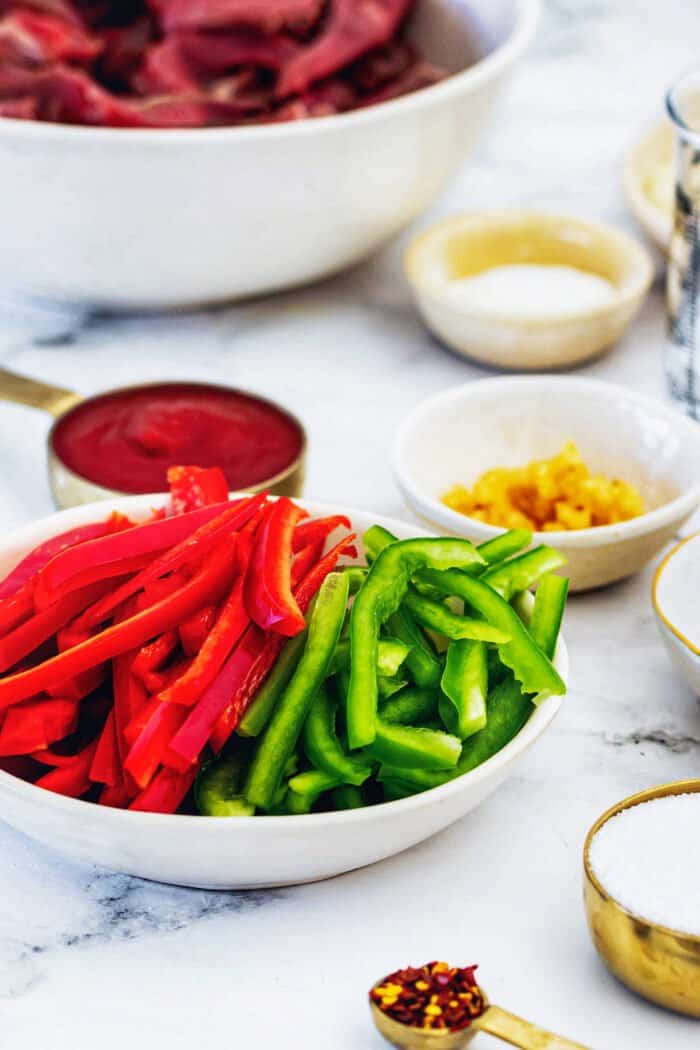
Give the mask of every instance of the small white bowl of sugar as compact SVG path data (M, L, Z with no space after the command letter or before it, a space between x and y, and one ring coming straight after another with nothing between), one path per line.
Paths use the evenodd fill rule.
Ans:
M443 343L465 356L502 368L525 370L569 367L598 355L618 341L641 306L653 278L653 263L646 249L630 236L608 225L547 212L519 209L473 212L448 219L428 229L411 243L405 256L405 269L424 322Z
M588 834L584 854L584 898L589 926L595 946L609 969L632 990L670 1009L700 1017L700 781L694 780L661 786L627 799L603 815Z

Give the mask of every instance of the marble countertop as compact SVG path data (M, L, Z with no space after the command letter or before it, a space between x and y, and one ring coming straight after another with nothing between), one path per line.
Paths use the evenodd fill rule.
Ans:
M603 809L626 794L661 781L699 774L700 716L697 703L671 672L651 618L648 571L619 587L572 600L565 627L572 655L573 687L555 724L502 789L478 811L430 841L378 866L321 884L267 892L219 894L160 886L67 863L0 824L0 1048L67 1050L218 1046L283 1047L289 1050L380 1050L363 999L372 980L401 964L437 957L479 964L491 998L599 1050L631 1050L645 1045L684 1050L697 1045L697 1024L656 1009L628 993L601 967L588 938L581 902L581 850L586 829ZM422 397L486 373L437 347L418 322L399 270L400 243L348 275L294 294L193 316L90 320L7 313L0 324L0 363L87 392L123 382L162 377L206 378L256 389L286 402L306 420L312 443L306 495L405 515L390 472L388 452L397 423ZM432 216L462 207L526 204L565 209L629 226L620 191L620 155L641 126L659 112L667 81L696 58L700 12L685 0L547 0L539 38L488 133ZM4 405L0 417L0 525L6 529L50 511L43 452L48 421L29 409ZM580 373L605 377L663 398L663 294L658 286L621 346ZM490 1037L480 1036L473 1045L487 1049Z

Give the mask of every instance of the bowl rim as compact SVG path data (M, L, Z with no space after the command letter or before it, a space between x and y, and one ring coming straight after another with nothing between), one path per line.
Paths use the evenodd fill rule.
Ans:
M643 180L649 169L646 154L655 151L661 151L666 139L670 140L671 152L673 156L673 125L667 117L652 124L649 124L640 136L628 146L624 157L622 169L622 186L625 199L628 208L643 230L661 251L668 252L673 225L673 213L664 211L648 196L643 187Z
M403 258L403 271L418 296L430 299L456 316L489 322L497 322L519 328L548 328L570 322L596 321L623 307L636 302L648 292L654 277L654 264L646 246L635 237L614 225L567 213L540 208L512 208L474 209L457 213L429 226L413 238L406 249ZM617 244L625 258L627 268L621 284L611 283L614 293L610 301L602 304L555 315L545 313L529 315L522 318L493 310L479 311L453 303L444 293L447 284L423 273L423 259L433 257L442 242L463 230L467 238L473 233L492 231L494 235L506 228L516 228L522 224L534 221L544 224L567 225L591 232L600 241ZM556 241L553 234L549 239Z
M464 91L481 87L506 69L522 55L534 36L541 9L541 0L515 0L516 6L510 31L499 45L471 65L434 84L403 96L347 113L275 124L205 128L121 128L64 124L0 117L0 135L7 131L21 139L59 141L80 143L93 138L99 145L136 142L158 149L166 144L179 145L208 142L279 140L334 129L339 132L371 124L382 117L425 108L429 105L453 98Z
M680 629L676 627L661 607L661 603L658 594L658 589L663 573L672 559L687 545L700 537L700 529L689 536L684 538L675 544L665 555L657 567L652 580L651 593L652 606L658 619L678 640L694 654L700 657L700 647L691 642Z
M564 697L552 695L534 709L524 726L509 743L484 763L444 784L408 797L358 809L294 815L235 817L235 826L269 828L273 831L292 831L303 823L304 827L321 827L343 823L354 826L373 822L379 814L411 812L431 803L439 803L465 789L466 783L475 786L525 752L547 729L560 709ZM138 822L145 822L151 827L196 827L204 834L219 834L222 827L231 827L232 817L203 817L196 815L163 814L116 809L60 795L36 786L0 768L0 790L6 790L30 803L79 817L88 813L96 814L113 826L137 827ZM51 522L56 534L97 515L115 510L146 514L164 504L168 494L158 493L97 501L54 513L13 530L4 537L0 549L0 557L6 549L20 544L24 535L33 546L32 532L44 535L44 530ZM399 527L416 536L425 535L424 531L412 523L350 507L302 498L297 500L313 513L323 516L331 514L361 515L371 517L388 528ZM553 662L568 688L569 672L568 649L564 637L560 636ZM230 493L235 497L246 493Z
M654 417L661 418L686 433L689 441L697 443L700 452L700 427L672 406L618 384L586 377L564 375L498 376L477 380L446 389L420 403L402 422L396 434L392 456L392 465L395 477L410 506L416 508L423 519L431 524L453 529L456 534L464 535L464 523L468 522L473 532L488 538L499 535L506 530L452 510L435 498L424 493L412 478L403 446L434 410L451 401L478 399L485 390L523 389L536 386L558 388L558 392L590 392L606 398L621 397L643 408ZM563 548L591 548L638 537L672 522L675 518L687 516L700 504L700 472L698 480L685 491L662 505L624 522L575 530L533 531L533 542L549 544Z
M700 954L700 935L690 933L654 922L628 909L603 886L594 871L590 859L590 849L594 838L606 823L623 811L657 798L700 793L700 778L688 778L683 780L663 783L637 792L617 802L603 812L589 829L584 840L583 855L584 878L604 901L611 904L629 920L663 935L690 942Z

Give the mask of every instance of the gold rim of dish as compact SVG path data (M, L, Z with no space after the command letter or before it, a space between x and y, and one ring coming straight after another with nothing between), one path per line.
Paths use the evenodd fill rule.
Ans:
M423 276L419 257L434 239L439 253L451 231L456 232L462 228L468 237L470 230L491 229L496 233L503 228L517 226L527 221L571 225L588 230L600 239L616 242L627 259L628 271L622 284L611 283L614 290L614 299L609 303L554 316L547 314L528 316L525 320L496 312L480 314L467 310L459 310L450 303L450 308L465 315L524 327L541 328L568 322L593 320L608 315L611 309L634 303L647 294L654 277L653 262L645 245L635 237L612 225L565 213L534 208L504 208L500 209L475 209L450 216L430 226L411 240L403 255L403 269L405 275L417 294L428 296L443 305L447 305L439 283Z
M666 783L640 791L611 806L598 818L589 830L584 843L583 858L585 877L602 899L610 903L633 922L674 938L680 938L690 943L700 952L700 935L690 933L654 922L627 908L602 885L595 873L590 862L590 849L594 838L605 824L625 810L655 799L679 795L700 793L700 778L690 778L685 780Z
M700 647L695 645L678 629L661 609L657 593L658 585L662 574L672 558L685 546L700 535L700 530L679 542L665 555L654 573L651 592L652 604L655 612L665 627L695 655L700 656Z

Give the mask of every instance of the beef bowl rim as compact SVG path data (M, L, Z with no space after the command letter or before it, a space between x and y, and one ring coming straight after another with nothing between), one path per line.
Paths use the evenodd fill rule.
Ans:
M527 722L511 741L495 755L474 769L442 785L409 797L352 810L276 816L206 817L198 815L163 814L117 809L63 796L32 784L4 770L0 770L0 786L21 799L46 808L47 812L85 813L88 806L91 811L99 810L108 826L164 825L199 829L200 833L218 834L223 825L259 826L261 835L265 828L288 831L295 826L358 825L369 823L379 814L415 811L461 792L467 784L475 786L509 764L529 748L548 727L560 709L563 697L551 696L534 709ZM115 510L144 520L153 510L164 506L169 498L166 493L100 501L61 511L14 531L6 540L0 552L0 575L4 576L25 553L46 539L67 529L99 519ZM406 537L424 537L432 534L413 525L380 515L372 515L365 511L302 499L297 501L315 517L344 514L353 522L359 516L366 517L392 531L399 528ZM569 664L568 651L564 639L560 637L553 664L568 684ZM232 493L232 499L246 494Z
M43 138L55 142L94 138L102 144L138 143L155 149L190 143L217 142L231 138L239 140L284 140L292 136L311 135L333 130L339 133L381 120L384 116L426 109L435 103L459 96L464 89L478 88L500 73L524 52L534 36L541 8L541 0L517 0L512 30L505 40L465 69L450 73L444 80L393 99L344 113L285 122L240 126L185 128L130 128L67 124L5 117L0 117L0 136L31 140Z

